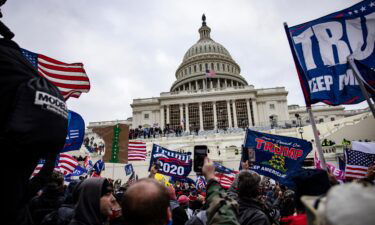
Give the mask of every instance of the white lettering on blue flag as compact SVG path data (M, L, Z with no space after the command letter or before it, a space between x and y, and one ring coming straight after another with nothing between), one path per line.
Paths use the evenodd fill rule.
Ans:
M343 10L303 24L292 27L289 30L293 40L297 57L303 71L301 78L306 82L302 84L305 90L309 91L311 103L324 102L331 105L348 104L355 104L364 100L358 84L348 63L348 56L353 55L355 59L366 65L370 68L375 68L375 2L367 0Z

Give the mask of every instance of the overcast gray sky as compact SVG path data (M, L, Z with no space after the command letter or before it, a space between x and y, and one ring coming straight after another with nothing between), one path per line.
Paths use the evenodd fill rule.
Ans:
M283 22L287 22L290 27L351 6L359 0L213 0L206 1L200 0L179 1L175 0L146 1L142 0L133 1L127 0L27 0L21 1L9 0L2 8L4 16L3 20L17 36L13 39L22 47L51 57L67 63L82 62L90 79L91 89L89 93L83 93L79 99L69 98L68 108L82 115L86 122L123 119L131 116L131 103L134 98L158 97L161 92L167 92L175 79L175 72L185 53L198 39L198 30L201 25L201 17L204 12L207 18L207 24L211 29L211 36L215 41L224 45L241 68L241 75L257 88L265 88L284 86L289 91L288 104L304 105L304 101L283 27ZM365 108L366 104L362 103L348 108Z

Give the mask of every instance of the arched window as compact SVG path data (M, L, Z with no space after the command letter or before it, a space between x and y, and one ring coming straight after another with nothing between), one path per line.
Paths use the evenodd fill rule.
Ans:
M185 75L187 75L187 69L185 67Z
M214 70L214 65L215 64L211 63L211 69Z
M202 64L199 65L200 71L201 73L202 71Z
M205 64L205 68L207 71L208 67L208 64L206 62Z
M202 51L202 46L200 46L200 54Z
M215 46L213 46L213 50L215 53L216 50Z
M222 64L222 70L225 71L225 66L226 65Z
M207 52L207 49L205 44L204 48L204 52Z
M209 52L211 52L211 46L209 44Z
M198 72L196 70L196 65L194 65L194 73Z
M218 71L220 69L219 64L218 62L217 64L217 67L216 67Z
M191 66L189 66L189 74L191 74Z

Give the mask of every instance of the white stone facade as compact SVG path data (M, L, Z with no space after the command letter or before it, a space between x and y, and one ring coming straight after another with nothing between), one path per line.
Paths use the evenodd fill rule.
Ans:
M163 128L181 129L187 132L209 130L265 126L269 126L271 117L278 124L289 120L287 101L287 92L284 87L261 89L255 89L253 85L249 85L240 72L240 67L232 58L228 51L220 44L212 40L210 36L211 29L206 25L204 16L202 26L199 30L200 38L186 53L181 64L177 69L175 75L177 80L173 83L170 92L161 92L160 97L139 99L134 99L131 105L133 110L132 121L132 128L157 126Z

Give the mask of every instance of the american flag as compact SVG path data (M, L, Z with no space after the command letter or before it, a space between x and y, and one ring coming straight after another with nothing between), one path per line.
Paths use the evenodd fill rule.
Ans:
M72 156L68 154L61 153L59 156L58 167L59 167L61 172L65 175L66 175L73 172L75 168L79 165L79 162Z
M55 165L54 171L63 173L65 175L72 173L74 170L79 164L77 160L75 158L68 154L61 153L56 160ZM45 163L45 161L44 159L40 159L30 178L32 178L38 174L43 167Z
M42 159L40 160L39 161L30 178L30 179L37 175L43 167L45 162L46 161Z
M231 185L233 182L235 178L235 175L239 172L234 170L233 170L221 165L220 163L216 162L214 162L215 169L216 171L215 176L216 178L223 188L228 189Z
M38 71L39 75L45 77L46 79L57 87L66 101L70 97L78 98L83 91L87 93L90 89L90 83L85 71L82 63L75 63L69 64L61 62L41 54L34 53L24 49L22 49L22 52L25 57Z
M217 74L216 73L214 70L210 70L206 69L206 76L209 77L213 77Z
M141 161L146 159L146 143L137 141L129 141L128 148L128 160L131 161L137 161L141 160Z
M229 189L229 188L233 182L235 178L235 173L226 174L224 173L217 173L219 172L215 173L215 176L218 181L223 188L225 189Z
M346 160L345 174L345 178L363 178L365 177L367 173L368 167L374 165L375 161L375 154L372 154L354 150L346 150L346 155L345 157L347 161Z

